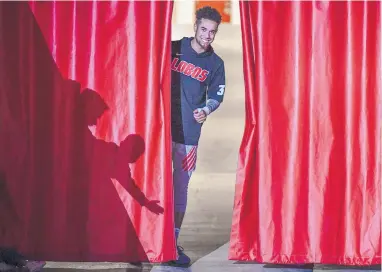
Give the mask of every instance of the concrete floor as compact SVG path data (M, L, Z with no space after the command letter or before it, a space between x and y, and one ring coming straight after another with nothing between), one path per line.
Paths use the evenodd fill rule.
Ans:
M245 272L249 271L306 272L316 270L329 270L333 272L338 270L365 271L381 271L381 266L357 268L325 266L274 266L251 263L241 263L227 260L229 236L230 232L236 169L238 152L244 127L244 83L242 69L241 33L240 26L222 25L216 38L214 47L216 52L224 59L226 66L227 88L224 102L219 110L210 116L203 129L198 156L197 168L190 185L188 210L184 222L179 241L192 260L192 266L188 268L178 268L145 264L141 267L135 267L129 264L113 263L83 263L79 264L69 263L48 263L44 270L51 271L80 271L84 270L103 271L122 271L133 272L138 271L165 272L197 272L220 271ZM173 39L193 35L193 29L191 25L173 25Z

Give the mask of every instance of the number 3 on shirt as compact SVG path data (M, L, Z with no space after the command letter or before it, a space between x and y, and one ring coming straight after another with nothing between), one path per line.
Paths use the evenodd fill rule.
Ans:
M219 95L223 95L225 91L225 85L219 85L219 91L216 93Z

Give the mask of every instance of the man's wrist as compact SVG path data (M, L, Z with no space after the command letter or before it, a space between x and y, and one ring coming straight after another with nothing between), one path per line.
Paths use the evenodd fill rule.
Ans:
M200 110L203 110L207 117L210 113L210 109L206 106L207 107L204 107Z

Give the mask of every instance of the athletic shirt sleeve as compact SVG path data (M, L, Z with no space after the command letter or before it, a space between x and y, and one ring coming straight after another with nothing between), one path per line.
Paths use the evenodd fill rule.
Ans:
M225 91L225 87L226 82L225 77L225 70L224 63L225 62L221 61L215 73L211 79L211 81L207 90L207 93L208 99L212 99L218 101L219 103L223 102L224 95Z

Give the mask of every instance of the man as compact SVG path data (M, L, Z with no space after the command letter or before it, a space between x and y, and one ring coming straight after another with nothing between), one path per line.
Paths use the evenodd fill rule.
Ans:
M210 114L216 110L223 101L225 86L225 73L224 62L214 51L211 45L214 39L221 21L221 16L217 10L210 7L203 7L196 11L196 21L194 27L195 37L185 37L180 40L172 42L172 62L171 66L172 72L172 141L173 175L175 203L175 234L177 243L180 230L186 210L188 186L191 175L196 166L197 151L202 125ZM178 265L189 265L190 259L183 251L181 247L177 246L178 258L173 262Z

